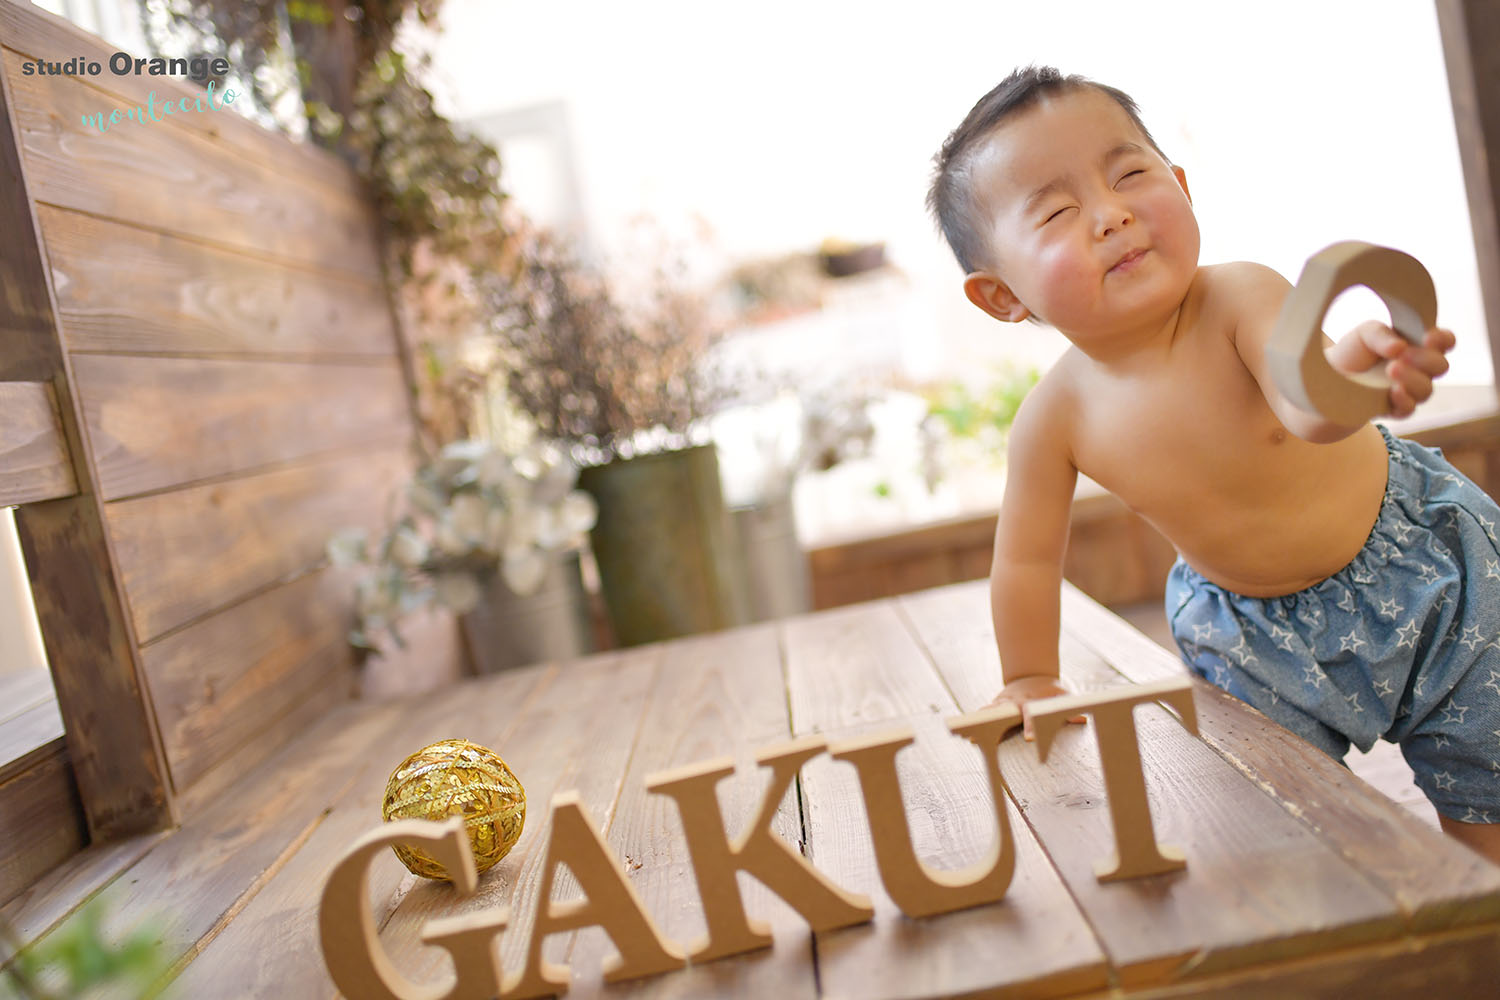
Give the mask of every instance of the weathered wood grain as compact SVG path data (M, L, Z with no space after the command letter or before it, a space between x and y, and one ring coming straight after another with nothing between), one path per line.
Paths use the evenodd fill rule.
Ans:
M94 496L82 495L18 507L15 520L32 588L38 622L68 737L69 754L88 819L91 839L104 839L163 828L176 820L165 763L153 712L145 693L135 644Z
M366 769L378 771L383 762L374 750L415 710L395 703L370 706L346 706L304 730L304 740L241 776L239 785L207 808L193 810L174 833L161 839L95 895L108 916L104 932L116 935L148 925L156 931L164 957L177 965L191 960L227 924L266 881L288 861ZM56 926L51 933L62 933L76 914ZM435 711L437 706L421 706L415 713Z
M101 844L91 844L54 867L0 908L0 919L9 925L20 940L29 941L38 939L66 918L77 906L119 875L169 832L160 832L133 836Z
M607 829L642 722L642 713L662 656L660 648L649 646L565 664L531 703L502 742L496 739L505 730L477 727L470 739L495 749L512 768L526 789L529 809L525 831L510 853L484 876L475 895L458 901L447 885L419 883L398 901L380 934L399 969L415 981L435 980L444 972L448 960L440 950L419 945L418 928L430 918L510 906L511 920L498 946L504 968L515 971L523 967L551 828L548 804L556 791L577 790L598 829ZM558 935L546 941L543 952L550 962L564 960L569 935ZM554 898L569 899L581 894L572 875L561 879ZM598 969L574 969L575 978L598 975Z
M1402 809L1391 809L1387 799L1327 756L1210 685L1200 685L1195 700L1202 739L1392 895L1416 928L1432 929L1500 919L1500 870ZM1131 681L1142 683L1182 674L1181 662L1112 614L1069 587L1063 592L1063 618L1067 632Z
M281 581L294 578L324 563L327 540L340 529L364 526L376 539L394 511L413 461L404 445L389 445L357 453L345 453L269 472L106 504L105 516L125 586L130 594L135 627L144 642ZM326 609L329 618L351 625L352 585L350 590Z
M1259 1000L1270 997L1295 997L1299 1000L1347 1000L1352 997L1476 998L1494 996L1496 983L1500 981L1500 931L1493 926L1422 938L1413 938L1327 953L1167 988L1130 991L1120 995L1131 1000L1181 1000L1188 997L1211 997L1215 1000Z
M954 700L888 601L832 610L822 614L789 620L785 623L787 687L794 731L799 736L848 728L866 721L901 718L946 710Z
M759 808L765 777L751 757L752 749L782 742L790 736L776 627L758 626L723 634L680 640L667 645L607 836L611 849L625 859L629 878L667 937L687 947L707 931L678 811L669 797L646 791L648 774L721 756L737 757L738 771L719 785L719 802L728 830L740 831ZM651 979L606 986L597 975L600 963L612 950L606 938L597 932L575 935L568 960L576 971L572 996L692 998L730 993L792 1000L817 996L809 931L801 917L757 880L742 879L742 894L748 916L769 922L776 941L773 949L690 966L686 970ZM800 810L794 794L787 795L772 823L777 834L796 846L802 839Z
M377 282L354 276L325 274L189 241L174 236L40 204L36 208L47 249L63 340L68 350L94 352L303 357L396 356L396 335L383 288Z
M265 468L333 450L408 439L412 426L402 377L395 360L372 365L310 364L80 355L73 358L73 373L97 464L100 495L108 500Z
M0 422L0 506L9 506L71 495L78 490L63 429L50 386L46 383L0 382L0 412L5 416Z
M114 75L84 78L20 73L27 55L6 46L0 56L16 104L14 112L32 200L275 257L324 270L353 272L376 280L380 274L373 215L354 193L358 188L352 180L341 186L308 183L296 173L263 161L205 131L238 116L232 108L196 112L194 101L211 102L200 92L179 93L159 78ZM143 125L125 118L126 109L139 111L153 92L159 121ZM118 111L120 120L101 133L84 117ZM165 116L159 108L167 98L189 100L189 112Z
M878 912L873 924L818 935L819 974L824 990L840 996L943 996L984 989L1012 995L1057 995L1106 985L1106 963L1081 915L1024 823L1012 821L1018 855L1014 880L1002 903L920 920L905 920L880 886L854 771L822 756L805 766L802 783L810 858L845 889L871 894ZM977 861L995 834L986 767L972 745L945 732L940 718L958 714L958 706L891 602L880 602L785 622L788 697L797 736L815 732L866 733L893 725L913 725L919 741L896 758L914 844L924 863L952 870Z
M303 844L173 983L169 996L207 1000L253 996L306 998L334 995L318 943L317 918L322 887L335 861L355 839L381 823L381 804L388 776L406 755L441 739L483 732L497 749L510 745L510 733L525 715L529 700L548 684L556 668L535 667L514 671L432 696L387 733L345 795L331 805L327 815ZM372 865L371 896L387 902L403 899L415 880L390 853Z
M88 841L88 834L66 750L58 740L52 744L52 751L19 775L0 784L0 842L8 847L0 856L0 903L9 901L35 882L47 872L83 848Z
M877 912L872 923L817 935L818 973L825 995L868 998L978 995L1004 997L1052 997L1105 988L1109 966L1090 928L1012 802L1006 802L1016 853L1013 879L1005 897L997 903L920 919L905 918L883 889L875 864L864 810L854 770L825 756L814 759L804 769L802 784L810 859L844 889L870 894ZM937 713L855 727L837 735L872 734L894 724L911 726L917 741L898 756L897 767L914 847L924 864L953 871L976 862L997 835L984 763L972 744L950 735Z
M1090 727L1069 727L1059 736L1045 765L1038 763L1033 747L1013 737L1001 746L1001 757L1013 794L1094 928L1123 984L1159 983L1379 939L1403 923L1394 901L1253 783L1161 711L1149 708L1136 712L1139 741L1158 839L1183 847L1189 861L1187 871L1109 884L1097 882L1092 864L1113 850L1113 837L1104 803L1102 777ZM903 608L970 711L985 704L994 693L959 677L995 654L983 583L944 591L903 602ZM1064 678L1082 690L1124 682L1111 667L1072 637L1070 621L1060 638Z
M22 172L22 153L14 119L16 99L0 66L0 232L5 234L5 252L0 255L0 282L6 290L0 301L0 380L42 382L59 376L63 368L62 353L55 334L54 318L39 237Z
M157 712L175 788L185 789L229 754L263 734L277 718L321 687L332 688L336 700L347 700L353 688L353 654L347 640L348 624L331 611L349 603L348 581L329 571L316 571L174 633L143 649L142 656Z

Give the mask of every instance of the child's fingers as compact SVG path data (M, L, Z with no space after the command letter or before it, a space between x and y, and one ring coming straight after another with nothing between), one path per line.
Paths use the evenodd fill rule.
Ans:
M1450 330L1435 327L1427 331L1423 346L1441 353L1446 353L1452 350L1456 343L1456 337Z
M1404 358L1391 362L1387 367L1387 374L1394 385L1400 385L1414 404L1424 401L1432 395L1432 377L1416 366L1408 363Z

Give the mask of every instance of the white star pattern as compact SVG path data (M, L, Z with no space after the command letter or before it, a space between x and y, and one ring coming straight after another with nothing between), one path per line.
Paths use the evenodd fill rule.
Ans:
M1318 666L1315 664L1307 666L1304 670L1304 681L1313 685L1315 689L1320 690L1323 676Z
M1347 613L1353 613L1357 608L1357 603L1354 594L1352 590L1346 590L1338 602L1337 606ZM1363 582L1374 582L1372 581L1360 581Z
M1456 783L1456 777L1445 771L1436 773L1433 778L1434 782L1440 790L1451 790Z
M1352 628L1350 634L1340 637L1340 652L1348 651L1357 653L1359 649L1367 644L1362 638L1358 637L1355 630Z
M1443 749L1450 745L1450 740L1446 735L1439 734L1434 737L1434 749Z
M1437 569L1429 564L1424 564L1420 569L1419 573L1424 583L1430 583L1435 582L1440 577Z
M1243 633L1234 646L1230 648L1229 653L1234 656L1241 666L1254 662L1259 662L1251 650Z
M1403 544L1408 540L1411 533L1416 530L1414 526L1404 520L1396 524L1393 531L1397 536L1397 541Z
M1495 527L1494 522L1476 514L1475 518L1484 528L1487 534L1493 537Z
M1471 651L1481 645L1486 641L1481 638L1479 626L1470 626L1463 629L1463 638L1460 640L1460 644L1465 645ZM1470 635L1471 631L1473 635L1471 639Z
M1384 617L1393 619L1406 610L1394 599L1379 601L1379 614Z
M1293 648L1292 640L1295 634L1292 631L1279 625L1273 625L1271 631L1271 636L1273 640L1278 647L1290 652Z
M1472 823L1483 823L1487 824L1492 822L1489 818L1487 812L1478 810L1471 806L1463 818L1461 822Z
M1345 699L1353 708L1355 713L1359 714L1364 711L1363 707L1359 702L1357 696L1357 692L1350 692Z
M1490 672L1490 676L1483 686L1491 688L1496 691L1497 695L1500 695L1500 671L1492 669Z
M1420 629L1415 618L1398 629L1396 634L1398 648L1415 648Z
M1461 706L1454 704L1441 708L1441 710L1444 714L1443 723L1450 723L1458 725L1463 725L1463 716L1468 711L1468 706Z
M1444 473L1440 478L1444 481L1452 484L1456 486L1461 486L1464 482L1450 473ZM1456 514L1456 512L1449 512Z
M1500 561L1494 560L1486 560L1486 579L1500 579Z
M1377 694L1383 697L1388 696L1394 693L1393 686L1388 678L1384 678L1375 684L1375 690Z
M1213 628L1211 623L1193 624L1194 642L1202 642L1213 637Z

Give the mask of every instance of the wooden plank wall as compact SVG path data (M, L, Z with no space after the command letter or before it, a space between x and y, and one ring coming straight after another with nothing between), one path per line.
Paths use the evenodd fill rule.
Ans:
M350 583L325 566L324 543L340 527L383 524L411 468L414 428L372 215L353 174L334 158L264 131L229 109L194 110L202 91L172 78L109 74L79 78L27 75L24 62L82 56L107 64L110 47L35 8L0 0L0 59L28 201L51 291L50 303L87 478L100 514L105 552L125 599L126 629L175 802L190 810L353 692L353 661L346 639L353 604ZM462 654L450 621L412 668L455 677ZM145 124L124 118L124 110L186 97L188 110ZM102 134L82 116L119 109L122 118ZM43 532L32 518L32 548L44 560Z

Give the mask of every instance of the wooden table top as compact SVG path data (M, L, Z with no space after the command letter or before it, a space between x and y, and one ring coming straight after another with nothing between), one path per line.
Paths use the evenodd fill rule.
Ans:
M515 671L411 700L346 708L198 820L141 846L139 859L101 893L122 919L154 913L184 962L169 995L197 998L334 996L315 934L319 892L335 859L377 822L386 775L406 754L437 739L461 736L497 749L525 784L531 811L521 841L468 898L410 876L387 853L370 876L381 940L400 970L417 983L452 975L444 953L419 943L420 926L432 917L509 905L513 919L499 946L506 969L518 969L539 882L553 792L575 788L666 936L687 943L703 933L700 904L673 800L645 791L646 774L727 754L741 766L720 788L731 832L755 810L765 779L752 762L755 749L807 734L849 735L909 724L917 742L898 757L912 835L924 862L952 869L978 860L995 834L983 762L972 746L948 734L942 720L986 705L999 683L984 583L973 583L711 635ZM1500 871L1442 836L1285 731L1207 685L1194 685L1200 738L1154 706L1136 713L1157 836L1186 850L1187 871L1104 885L1091 868L1113 845L1092 727L1066 726L1044 765L1016 733L1000 746L1017 854L1014 881L1001 902L925 919L904 918L880 888L854 769L823 754L809 763L779 812L777 829L840 887L872 896L877 916L865 925L814 935L787 904L745 878L747 912L773 924L775 948L630 983L602 985L599 964L614 948L597 927L547 938L546 957L572 965L574 995L703 997L1168 996L1492 995L1500 976ZM1063 673L1078 691L1183 675L1177 659L1071 588L1064 591ZM41 919L35 899L12 919Z

